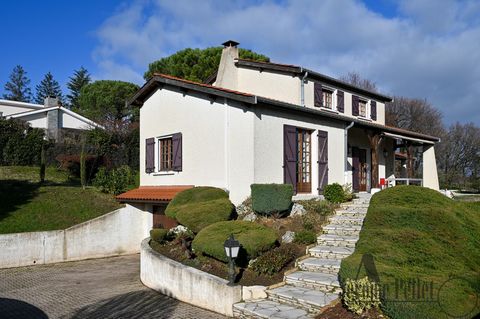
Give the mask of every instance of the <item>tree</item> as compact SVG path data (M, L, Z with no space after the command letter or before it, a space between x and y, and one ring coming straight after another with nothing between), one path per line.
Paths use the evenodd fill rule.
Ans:
M71 80L67 83L67 87L71 92L67 96L70 108L77 108L79 107L78 103L78 99L80 92L83 87L91 82L91 78L89 72L82 66L79 70L75 70L73 76L69 78Z
M52 74L49 71L42 80L36 87L36 93L35 102L38 104L43 104L46 97L56 97L63 104L63 95L59 83L54 79Z
M348 74L340 77L340 80L353 85L355 86L369 91L378 92L377 88L376 83L368 79L361 77L359 73L355 72L349 72Z
M153 76L153 73L162 73L182 78L193 81L200 82L205 80L217 70L220 60L223 47L211 47L204 49L194 49L188 48L177 52L169 56L156 61L149 64L148 70L145 72L144 77L146 80ZM265 56L246 49L239 49L239 57L242 58L268 62L269 58Z
M138 107L128 106L126 101L140 88L136 85L128 82L107 80L100 80L86 85L82 88L78 100L78 107L74 110L85 116L106 126L114 128L133 122L138 121L139 110Z
M404 97L396 96L392 102L386 104L386 124L389 125L429 135L441 137L445 132L442 120L442 113L431 105L426 99L413 99Z
M12 71L9 78L10 80L6 83L4 87L5 91L10 92L6 94L3 94L3 98L10 100L24 102L30 102L32 98L32 95L30 87L30 80L27 76L27 72L23 68L21 65L16 65Z

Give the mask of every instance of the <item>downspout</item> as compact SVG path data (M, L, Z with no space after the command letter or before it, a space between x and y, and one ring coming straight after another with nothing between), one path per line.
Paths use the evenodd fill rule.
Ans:
M345 155L344 172L344 176L345 184L347 184L348 180L348 130L354 126L354 122L352 121L349 125L345 127L344 136L344 145Z
M305 79L306 79L308 75L308 71L305 71L304 75L301 79L301 106L305 107L305 90L304 85ZM302 67L300 72L303 73L303 69Z

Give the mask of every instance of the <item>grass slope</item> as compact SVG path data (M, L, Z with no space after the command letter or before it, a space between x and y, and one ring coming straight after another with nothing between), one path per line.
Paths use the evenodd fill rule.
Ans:
M47 168L46 175L46 182L43 186L38 184L38 167L0 167L0 233L9 233L63 229L99 216L120 207L111 195L103 194L92 188L82 189L77 182L69 180L66 173L52 168Z
M341 280L356 277L364 253L373 255L381 284L389 287L383 306L385 313L394 318L448 318L463 315L462 318L471 318L480 311L480 304L476 302L480 293L480 203L469 203L453 201L433 190L412 186L399 186L381 192L373 196L354 254L342 261L340 273ZM425 295L433 302L393 302L392 299L405 300L404 287L400 287L400 279L404 283L411 278L423 282L433 282L432 294L427 290ZM407 293L407 299L415 298L418 290L414 294L410 288ZM360 278L366 275L365 267L361 267ZM400 294L396 296L395 287L399 288ZM457 276L462 278L451 279ZM426 300L421 298L416 301Z

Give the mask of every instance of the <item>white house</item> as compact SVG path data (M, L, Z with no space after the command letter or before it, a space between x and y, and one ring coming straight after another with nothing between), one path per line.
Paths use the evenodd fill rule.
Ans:
M394 172L394 154L399 145L421 148L423 152L423 186L439 189L435 159L434 146L438 138L385 125L385 103L392 101L390 97L366 90L299 66L260 62L239 59L237 43L228 40L224 48L217 74L207 83L201 84L157 73L132 97L131 104L140 105L140 151L141 187L133 192L120 195L119 200L124 201L148 202L149 207L166 201L163 192L172 192L168 186L207 185L227 189L234 204L239 204L249 195L251 183L292 183L298 197L309 197L321 195L325 185L335 182L341 184L352 183L355 191L369 191ZM148 192L149 196L142 196L143 192Z
M19 119L26 121L34 128L38 128L45 129L49 138L59 140L62 130L86 130L102 126L72 111L61 106L56 98L46 98L44 105L13 101L0 99L0 117Z

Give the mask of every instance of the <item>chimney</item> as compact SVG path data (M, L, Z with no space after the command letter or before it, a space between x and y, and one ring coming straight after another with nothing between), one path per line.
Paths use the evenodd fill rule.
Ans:
M53 97L47 96L49 97L44 98L44 107L48 108L49 107L59 106L59 102L58 98L54 97Z
M235 59L239 58L238 42L232 40L228 40L222 44L224 46L221 57L217 73L217 77L214 85L221 87L233 90L237 90L238 83L237 82L238 73L237 68L234 63Z

